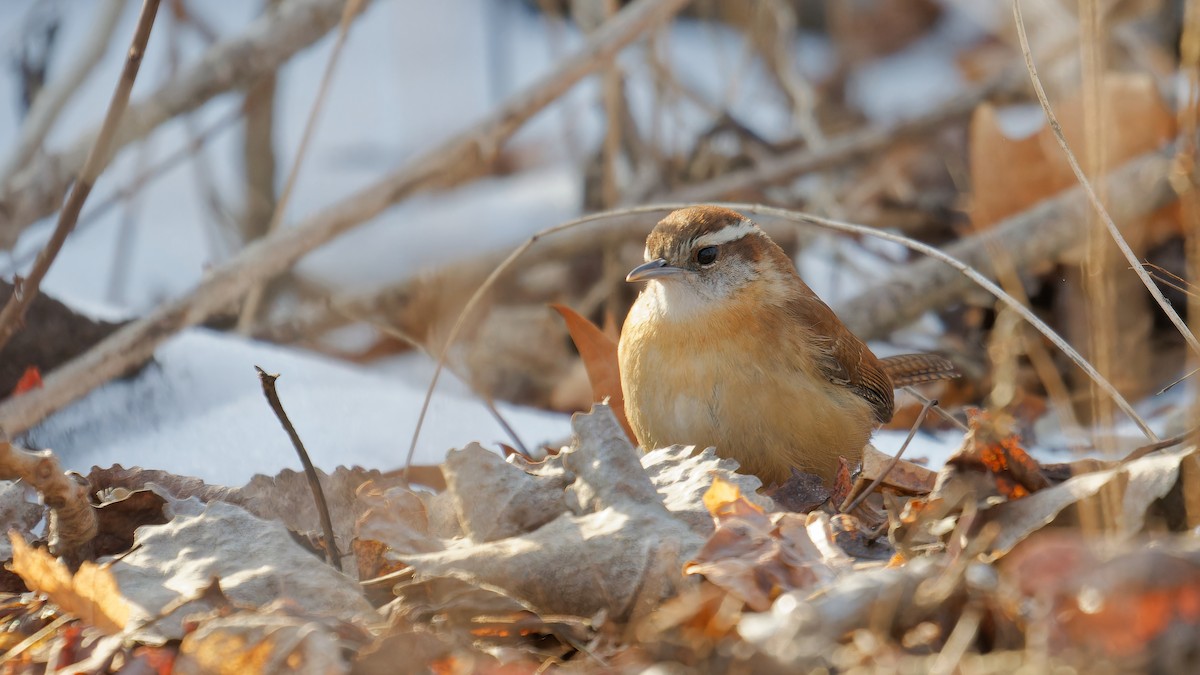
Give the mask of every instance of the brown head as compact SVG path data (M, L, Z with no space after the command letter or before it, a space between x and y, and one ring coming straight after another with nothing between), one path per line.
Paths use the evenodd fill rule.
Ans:
M660 221L648 237L645 252L645 263L628 273L627 281L656 281L663 300L686 314L701 306L711 309L756 285L761 290L760 280L773 281L789 277L798 281L793 267L786 255L755 223L735 211L719 206L703 205L676 210Z

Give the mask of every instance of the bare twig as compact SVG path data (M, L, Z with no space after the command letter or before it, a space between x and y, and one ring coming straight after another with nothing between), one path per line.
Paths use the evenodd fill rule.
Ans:
M279 231L250 245L225 264L212 270L201 284L187 294L160 307L138 321L128 324L87 352L50 373L40 389L0 402L0 430L9 437L25 431L54 411L151 356L158 345L178 331L230 306L250 287L283 271L305 254L368 219L415 192L473 175L496 158L504 142L532 117L646 31L662 24L686 4L688 0L636 0L593 35L582 49L536 83L510 98L506 104L461 134L419 156L389 176L296 225ZM300 0L282 3L287 8L299 4Z
M76 473L64 471L58 460L49 450L31 451L17 447L6 441L0 441L0 480L22 480L38 491L47 507L52 510L48 528L50 551L56 555L71 557L92 541L98 530L97 518L89 499L90 488L86 479Z
M1036 94L1055 137L1089 202L1099 216L1115 243L1167 317L1180 333L1193 352L1200 355L1200 342L1167 300L1141 264L1137 256L1127 242L1084 173L1067 142L1061 126L1050 105L1034 64L1021 12L1019 0L1013 0L1013 13L1022 52Z
M38 93L22 126L16 149L0 173L0 185L4 184L13 173L24 167L39 149L65 106L100 60L110 42L118 20L127 0L106 0L97 7L91 30L74 60L65 70L64 74L56 78Z
M896 466L923 423L931 409L938 405L937 400L927 400L923 405L922 409L901 446L886 467L874 480L851 501L847 497L847 502L843 503L839 509L839 513L848 513L857 508L872 494Z
M325 550L326 561L338 571L342 571L341 558L334 535L333 527L326 499L315 468L298 434L283 408L276 389L275 383L279 376L278 374L269 374L256 364L255 368L259 376L264 394L272 410L288 435L302 463L307 480L312 493L326 542Z
M144 0L122 73L112 96L102 126L80 174L73 186L61 213L53 234L37 258L28 276L22 281L14 281L14 294L0 312L0 351L4 347L15 332L20 329L26 310L38 293L40 284L76 223L83 206L97 178L110 159L116 128L124 113L153 27L160 0Z
M904 391L912 396L924 405L928 405L938 415L964 432L970 431L968 425L958 419L939 405L937 401L926 397L911 386L905 386Z
M249 86L263 76L274 72L297 52L324 36L339 20L345 0L289 0L252 23L240 36L215 45L193 66L170 81L146 99L133 104L116 132L115 149L147 135L160 125L181 114L198 108L213 98L229 90ZM79 136L65 151L36 159L0 187L0 248L10 248L24 228L58 209L69 184L79 172L98 132L92 131Z
M347 0L343 13L335 43L328 60L307 119L297 151L280 196L275 202L273 211L266 228L266 236L277 230L285 213L303 162L306 157L337 66L344 49L351 24L363 7L363 0ZM249 331L250 323L257 315L264 289L260 283L250 288L245 298L238 320L238 331L244 334Z

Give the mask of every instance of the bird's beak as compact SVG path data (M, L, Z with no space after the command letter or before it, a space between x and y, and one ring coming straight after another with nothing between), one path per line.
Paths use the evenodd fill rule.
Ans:
M659 258L645 263L635 268L629 272L626 278L626 282L634 282L652 279L657 279L676 275L685 271L684 269L668 265L664 259Z

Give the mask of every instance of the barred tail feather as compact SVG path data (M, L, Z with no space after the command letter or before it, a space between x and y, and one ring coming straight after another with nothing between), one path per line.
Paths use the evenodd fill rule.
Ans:
M922 383L956 378L962 375L951 361L941 356L930 354L905 354L880 359L883 369L890 377L895 388L899 388Z

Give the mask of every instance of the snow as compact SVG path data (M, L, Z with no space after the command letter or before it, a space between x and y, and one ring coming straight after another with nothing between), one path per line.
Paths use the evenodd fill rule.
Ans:
M32 445L53 447L77 470L114 463L160 468L231 484L299 463L262 396L253 365L281 374L279 393L317 465L359 464L387 469L401 465L433 366L419 354L368 367L195 328L160 347L155 362L134 378L109 384L48 419L28 437ZM488 114L498 101L546 74L583 39L573 27L554 25L518 0L466 0L422 3L377 0L352 28L284 222L295 223L361 188ZM579 215L583 164L604 130L598 85L590 79L529 123L510 145L527 164L512 175L489 178L452 190L413 197L299 262L300 274L335 291L396 281L467 256L514 247L532 232ZM235 125L218 133L199 154L208 169L197 170L195 160L158 172L136 198L92 219L86 214L43 285L43 291L95 316L133 318L195 286L208 268L227 259L231 252L218 235L220 219L240 211L240 129ZM680 81L767 141L785 141L795 132L788 105L736 29L681 19L654 44ZM953 63L962 39L962 22L951 21L899 55L865 66L851 81L852 97L876 122L921 113L962 88ZM280 71L276 131L280 187L291 166L335 40L331 34L293 59ZM475 441L507 441L498 424L460 381L440 386L418 447L417 463L438 463L447 449ZM240 105L236 94L216 98L192 114L188 125L176 119L121 153L97 184L88 207L96 205ZM677 106L653 121L657 91L644 44L621 54L631 108L644 130L658 129L661 144L679 153L713 121L711 112L694 105ZM59 7L63 20L50 79L83 41L99 3L89 0L11 0L0 4L0 53L13 57L28 33L30 17ZM48 138L53 151L96 125L110 95L140 3L130 1L112 44ZM829 238L800 261L807 276L833 301L855 291L851 275L834 261L849 257L857 267L884 270L896 259L883 248L868 249ZM176 48L184 68L207 48L193 29L169 28L169 10L163 8L134 92L134 100L147 96L171 77L170 52ZM526 444L557 440L568 434L567 417L514 406L500 407ZM225 37L239 33L262 5L238 0L190 2L190 9ZM825 38L803 33L793 47L798 71L813 79L835 71L835 51ZM15 68L0 68L0 152L14 145L19 129ZM957 439L921 434L906 455L942 458ZM28 229L11 255L25 261L49 234L51 222ZM876 446L889 453L898 448L904 433L880 432ZM211 209L200 186L207 181L224 201L222 214ZM905 341L917 342L941 329L936 321L920 324ZM116 263L119 240L129 235L126 262ZM13 272L0 256L0 274Z
M356 465L387 470L403 466L424 392L405 382L381 376L368 369L296 350L246 340L197 328L183 332L159 349L154 362L133 379L109 383L63 411L29 435L30 445L55 449L68 467L85 472L93 465L106 466L116 463L162 469L223 484L239 485L255 473L273 474L286 467L301 468L294 449L264 398L254 365L281 376L276 384L281 401L316 466L329 471L340 465ZM478 440L494 448L497 442L511 443L503 430L481 403L466 396L438 394L433 400L414 460L417 464L440 464L447 450ZM501 404L500 412L528 446L569 436L568 416Z

